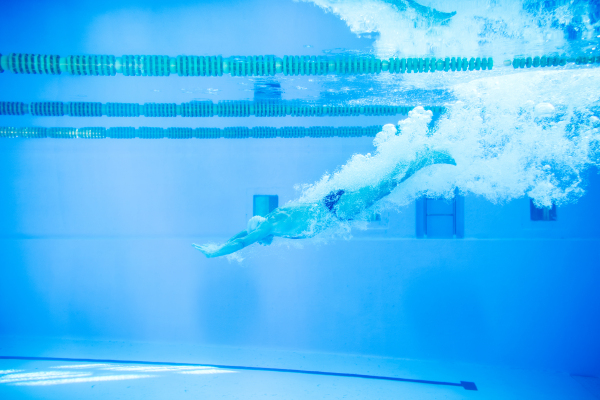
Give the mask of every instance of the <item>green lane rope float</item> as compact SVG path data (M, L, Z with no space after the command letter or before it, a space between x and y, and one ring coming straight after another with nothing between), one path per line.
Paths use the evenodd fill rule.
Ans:
M346 137L373 137L382 130L382 126L354 127L350 126L338 127L317 126L313 127L292 127L279 128L271 127L230 127L222 129L218 128L182 128L176 127L172 128L142 127L138 128L126 127L105 128L101 127L71 128L54 128L32 127L19 128L11 127L0 127L0 138L32 138L101 139L107 138L116 139L160 139L164 138L175 139L212 139L225 138L232 139L255 138L299 138L308 137L313 138Z
M492 57L455 57L437 58L433 57L417 58L392 58L385 60L362 56L285 56L281 58L270 55L264 56L235 56L227 58L220 56L188 56L182 55L175 57L151 55L126 55L119 57L108 55L73 55L69 56L11 53L7 55L0 54L0 73L6 70L19 74L49 74L56 75L64 73L73 75L111 76L121 73L126 76L167 76L174 74L181 76L221 76L226 73L235 76L273 76L277 74L292 75L319 75L336 74L340 75L377 74L386 71L393 74L404 73L432 73L438 71L458 71L491 70L494 64ZM505 60L504 65L519 68L563 66L570 62L579 65L600 64L600 56L584 55L573 57L550 55L551 56L516 57L512 60Z
M320 105L297 101L265 100L261 101L220 101L216 103L209 101L198 101L180 104L170 103L147 103L143 104L129 103L114 103L72 102L68 103L58 102L33 102L28 104L20 102L0 102L0 115L13 115L56 116L95 117L107 116L112 117L174 117L178 116L187 117L246 117L250 116L263 117L276 117L293 116L298 117L321 116L380 116L405 115L416 106L396 106L380 105L344 106ZM445 107L439 106L424 106L425 109L437 113L445 112Z
M235 56L227 58L220 56L189 56L181 55L176 57L149 55L127 55L120 57L105 55L73 55L69 56L11 53L7 55L0 54L0 73L5 70L20 74L49 74L56 75L64 73L73 75L111 76L121 73L126 76L167 76L174 74L181 76L221 76L226 73L235 76L272 76L276 74L293 75L319 75L336 74L340 75L377 74L386 71L393 74L404 73L420 73L442 71L458 71L491 70L493 66L493 59L477 57L466 58L456 57L437 58L433 57L419 58L392 58L385 60L361 56L286 56L279 58L271 55L263 56Z
M568 63L574 63L577 65L583 65L600 64L600 56L583 55L575 57L557 56L516 57L512 60L505 60L504 65L508 67L512 65L514 69L523 68L530 68L564 66Z

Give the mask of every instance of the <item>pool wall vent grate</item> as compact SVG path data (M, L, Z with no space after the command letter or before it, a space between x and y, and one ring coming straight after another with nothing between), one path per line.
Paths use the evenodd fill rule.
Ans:
M464 238L464 197L459 194L458 190L455 190L453 198L449 200L442 198L431 198L423 197L416 200L416 236L419 238Z
M267 100L251 101L236 100L234 101L220 101L216 103L209 101L198 101L180 104L170 103L147 103L143 104L129 103L116 103L72 102L68 103L56 102L33 102L28 104L19 102L0 102L0 115L14 115L55 116L94 117L104 116L113 117L137 117L141 116L150 117L247 117L251 116L262 117L281 117L288 116L301 117L324 116L382 116L405 115L417 105L393 106L385 105L341 106L312 104L298 101ZM445 112L445 106L424 106L425 109L437 113Z
M530 201L530 221L557 221L557 208L555 204L553 204L549 207L538 207L531 198Z
M278 207L279 199L278 195L253 195L253 216L257 216L265 217L274 210Z
M252 128L244 127L212 128L185 128L175 127L171 128L145 127L136 128L130 127L116 127L110 128L96 127L74 128L63 127L57 128L31 127L16 128L12 127L0 127L0 138L45 138L84 139L102 139L106 138L119 139L161 139L165 138L174 139L213 139L224 138L233 139L256 138L301 138L308 137L312 138L347 137L373 137L382 130L382 126L354 127L350 126L342 127L328 127L324 126L304 127L292 127L279 128L271 127L256 127Z

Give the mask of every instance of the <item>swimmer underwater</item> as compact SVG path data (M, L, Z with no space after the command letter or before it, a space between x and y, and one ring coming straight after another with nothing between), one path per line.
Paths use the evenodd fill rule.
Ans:
M290 239L303 239L313 237L324 230L333 217L341 221L349 221L355 219L364 211L389 194L399 185L422 169L435 164L445 164L456 165L454 159L448 154L438 151L427 150L417 154L416 158L406 167L407 163L401 162L375 186L366 186L354 191L349 191L342 189L332 191L321 200L313 203L287 205L274 210L265 217L255 216L248 221L247 229L242 231L220 246L209 244L202 245L192 244L196 249L200 251L208 258L223 256L236 252L256 242L265 245L269 245L275 236ZM401 176L397 176L404 167L407 171Z

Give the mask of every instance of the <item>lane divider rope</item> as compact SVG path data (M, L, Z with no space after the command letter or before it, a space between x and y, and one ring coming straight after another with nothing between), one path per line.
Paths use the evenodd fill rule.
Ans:
M226 58L220 56L193 56L181 55L174 57L163 55L126 55L119 57L111 55L71 55L67 56L14 53L4 55L0 54L0 73L6 70L18 74L59 74L98 76L114 76L118 73L128 76L168 76L175 74L182 76L221 76L226 73L235 76L272 76L279 74L295 76L302 75L325 75L329 74L346 75L390 73L432 73L438 71L459 71L492 70L494 60L490 57L448 57L444 58L426 57L378 59L373 57L344 55L332 56L298 56L286 55L280 58L272 55L248 56L234 56Z
M351 126L336 127L324 126L302 127L295 126L278 128L272 127L256 127L252 128L244 127L210 128L188 128L174 127L170 128L148 127L114 127L110 128L98 127L73 128L63 127L52 128L38 127L0 127L0 138L49 138L72 139L103 139L107 138L116 139L161 139L165 138L174 139L216 139L220 138L233 139L256 138L320 138L339 137L343 138L352 137L373 137L382 130L382 125L365 127Z
M137 117L141 116L150 117L247 117L251 116L262 117L278 117L291 116L298 117L321 116L380 116L405 115L416 106L396 106L380 105L346 106L320 105L297 101L236 101L220 101L216 103L209 101L196 101L182 104L168 103L148 103L142 104L124 103L74 102L67 103L59 102L34 102L30 103L14 102L0 102L0 115L8 115L59 116L88 117ZM427 110L438 113L445 112L445 106L423 106Z
M392 74L407 73L432 73L438 71L473 71L493 69L494 62L492 57L423 57L378 59L373 57L344 55L332 56L298 56L286 55L280 58L273 55L223 57L219 56L193 56L181 55L174 57L163 55L126 55L119 57L111 55L72 55L66 56L17 53L0 54L0 72L9 71L18 74L47 74L58 75L63 73L71 75L114 76L118 73L128 76L168 76L175 74L182 76L221 76L226 73L235 76L272 76L279 74L295 76L304 75L308 76L334 74L341 75L376 74L387 72ZM600 64L600 55L583 54L572 57L561 55L551 55L516 57L512 60L505 60L503 64L514 68L549 67L563 66L570 62L579 65Z
M582 55L575 57L569 57L562 55L564 56L550 56L520 57L516 57L512 60L505 60L504 65L508 67L512 65L514 69L523 68L529 68L565 66L568 63L573 63L577 65L583 65L600 64L600 56L588 55Z

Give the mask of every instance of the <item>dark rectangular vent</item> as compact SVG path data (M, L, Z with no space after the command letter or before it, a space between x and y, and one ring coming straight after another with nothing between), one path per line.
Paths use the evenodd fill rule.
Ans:
M264 217L278 207L278 195L253 195L253 216L258 215Z
M557 221L557 216L556 205L553 204L551 207L537 207L534 203L530 198L530 219L533 221Z
M425 198L418 199L416 203L417 237L422 238L464 238L464 198L456 192L454 198L450 200L434 198Z

